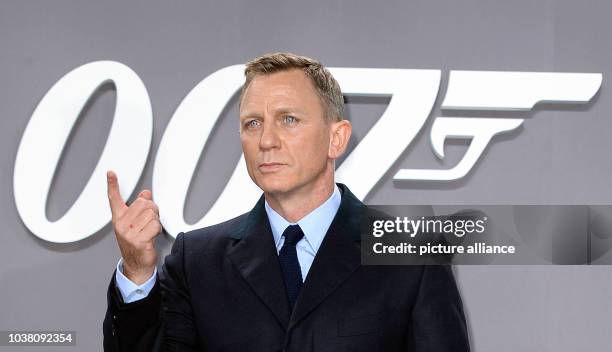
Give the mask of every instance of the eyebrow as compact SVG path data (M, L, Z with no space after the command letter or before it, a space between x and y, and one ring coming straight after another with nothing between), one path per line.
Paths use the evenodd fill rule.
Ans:
M282 107L284 108L280 108L275 111L276 114L290 114L294 113L297 114L302 115L305 113L300 109L294 108L290 108Z
M282 114L291 113L304 114L304 111L300 109L296 108L284 107L280 107L273 112L276 114ZM239 115L240 119L253 118L261 118L261 114L249 111L247 111L244 113Z
M262 116L258 115L260 114L254 113L246 112L248 113L239 114L239 117L241 120L251 118L259 118Z

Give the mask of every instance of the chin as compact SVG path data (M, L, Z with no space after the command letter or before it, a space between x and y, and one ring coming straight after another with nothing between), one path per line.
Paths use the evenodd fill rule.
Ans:
M268 194L281 193L285 193L290 191L296 187L285 178L275 178L266 176L258 180L257 184L264 192Z
M292 188L287 185L281 185L277 184L269 185L267 184L259 187L267 194L281 194L286 193L292 190L294 188Z

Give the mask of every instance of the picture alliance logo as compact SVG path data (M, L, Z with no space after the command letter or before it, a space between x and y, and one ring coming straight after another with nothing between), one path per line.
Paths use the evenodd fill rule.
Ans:
M23 134L16 156L13 183L16 207L23 222L33 234L46 241L64 243L79 241L94 234L110 222L111 216L106 197L106 171L111 169L117 172L122 196L126 199L133 193L149 156L153 129L153 117L149 95L140 77L129 66L113 61L96 61L80 66L59 79L44 96L35 109ZM393 180L454 181L468 174L495 136L517 129L525 119L516 117L522 112L528 113L538 102L563 103L574 105L587 104L599 90L602 80L601 73L505 72L499 71L455 71L451 70L441 108L451 116L453 111L461 112L460 116L435 117L429 135L433 151L438 158L444 159L444 144L447 139L465 139L471 141L462 159L451 169L401 169L394 171ZM198 160L222 111L244 82L244 65L234 65L220 69L202 80L183 99L171 118L159 144L154 162L152 189L154 200L159 206L162 225L171 235L217 223L248 211L262 192L250 181L242 155L222 192L207 213L196 224L187 224L183 217L185 200ZM336 170L336 181L349 184L354 194L362 200L413 141L428 119L440 90L441 70L333 67L329 69L339 83L345 95L389 97L389 103L383 114ZM88 100L103 85L110 82L116 87L116 104L110 132L96 166L80 195L61 219L52 222L47 219L45 209L52 179L71 131ZM514 111L512 118L498 117L482 117L482 111L498 112L491 116L500 116L499 111ZM464 117L468 111L480 111L477 117ZM383 147L386 153L377 153Z

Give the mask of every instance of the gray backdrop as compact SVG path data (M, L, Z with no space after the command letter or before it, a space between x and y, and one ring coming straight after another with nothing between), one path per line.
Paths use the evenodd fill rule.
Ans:
M154 118L153 147L138 188L151 186L152 162L165 127L180 101L195 84L216 70L270 51L293 51L317 58L328 66L443 69L443 79L437 105L422 132L365 200L372 204L397 203L534 203L571 204L608 203L612 202L610 140L612 96L608 94L607 79L612 76L611 3L604 1L444 1L333 2L329 1L234 1L218 2L122 1L0 1L0 166L0 217L4 230L0 239L0 330L40 329L77 330L77 347L44 348L48 350L99 351L102 347L102 321L106 306L106 288L120 253L109 225L92 237L71 245L48 244L29 233L17 215L12 188L13 167L20 138L37 102L62 75L85 63L102 59L117 60L133 68L146 84L152 103ZM608 350L610 345L609 320L612 313L612 268L605 266L464 266L455 268L465 306L473 351L545 351ZM397 168L448 167L459 161L466 148L465 142L447 145L448 161L437 162L429 145L429 128L444 95L449 69L579 72L602 72L604 79L599 95L587 107L535 109L519 130L496 140L465 179L448 183L394 183L391 179ZM72 135L53 183L47 209L50 220L59 219L79 195L96 163L106 139L114 108L115 94L112 88L103 89L86 109ZM235 101L230 104L203 155L192 184L185 216L190 224L200 218L218 196L240 155ZM349 100L348 114L355 126L354 146L381 114L387 101L383 100ZM158 239L159 248L167 254L171 244L168 236ZM21 351L42 349L21 347Z

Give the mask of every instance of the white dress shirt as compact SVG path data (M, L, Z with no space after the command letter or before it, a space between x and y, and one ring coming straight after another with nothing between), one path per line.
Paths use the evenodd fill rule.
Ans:
M304 237L296 244L296 250L302 274L302 280L305 281L306 277L321 244L337 212L341 202L341 194L336 184L333 193L325 202L305 216L296 223L291 223L285 219L273 209L272 209L265 200L265 208L274 238L274 242L278 253L282 247L284 242L284 238L282 234L286 228L291 225L298 224L304 233ZM137 285L126 277L123 273L122 259L118 261L115 279L117 285L125 303L131 303L147 297L155 283L157 274L157 267L149 279L141 285Z
M284 237L281 235L288 226L298 224L305 236L296 244L297 255L301 270L302 276L302 281L305 281L306 277L313 262L316 254L339 207L341 200L341 193L336 185L332 194L325 202L295 223L291 223L285 219L273 209L265 201L265 208L271 227L276 247L278 253L281 249L284 243Z

